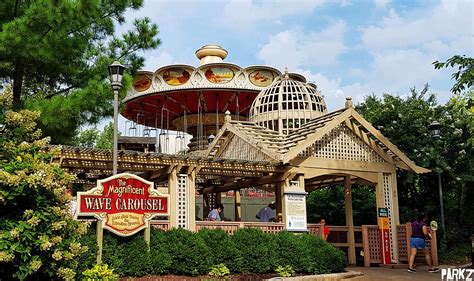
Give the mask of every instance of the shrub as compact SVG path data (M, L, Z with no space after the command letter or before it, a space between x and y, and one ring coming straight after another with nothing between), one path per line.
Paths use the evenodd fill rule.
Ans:
M113 267L115 271L119 276L123 276L125 270L127 257L122 255L122 246L119 242L120 237L117 236L105 230L104 229L103 243L102 262L109 265L112 269Z
M118 279L118 275L113 272L114 270L110 268L109 268L107 264L104 264L100 265L96 265L92 268L84 271L82 273L83 276L82 281L91 281L100 280L109 281L113 281Z
M97 243L95 229L89 228L89 230L86 235L83 236L79 241L81 244L88 247L88 251L83 255L77 259L79 264L77 270L77 272L82 272L88 269L93 267L96 263L97 259L98 248Z
M13 111L5 111L11 104L11 96L8 90L6 94L0 94L0 123L4 125L0 138L0 276L4 279L17 279L46 280L62 278L70 279L75 277L79 258L87 251L87 247L78 242L81 236L87 232L87 224L75 221L69 213L69 203L71 198L65 194L65 189L75 177L62 170L57 163L51 163L51 160L59 151L48 146L49 138L40 139L41 131L36 128L36 121L41 114L29 110Z
M171 272L176 274L191 275L198 275L207 274L212 264L211 261L211 252L202 239L195 233L184 229L178 228L166 232L166 247L173 260L172 263Z
M333 273L342 272L347 265L347 261L344 253L327 242L320 238L313 235L307 234L303 234L302 238L309 249L313 265L313 272L317 274Z
M290 265L285 265L287 266L278 266L275 271L278 275L278 276L283 277L290 277L294 275L295 273L295 271L293 269Z
M150 251L149 253L148 246L144 238L143 232L127 238L122 238L123 240L120 247L122 252L121 256L123 257L125 262L123 263L122 274L125 276L142 276L150 273L151 269Z
M304 234L296 234L285 231L276 234L277 250L277 264L281 266L289 266L297 272L313 272L313 265L311 257L311 248L305 243L306 241L303 237Z
M218 265L212 266L211 270L208 274L209 276L218 277L223 277L229 274L230 274L230 270L222 263L221 263Z
M156 275L168 273L173 262L172 257L168 251L167 242L168 244L167 237L167 233L159 230L152 229L151 234L150 245L150 260L151 264L150 273Z
M238 270L241 272L264 273L273 271L277 264L277 260L276 255L277 245L273 235L264 233L260 229L250 228L244 228L239 230L231 237L237 247L241 251L241 255L245 261Z
M242 257L240 251L236 246L234 242L231 238L224 230L220 229L213 230L207 229L203 229L198 232L198 234L209 248L212 254L210 258L212 264L218 264L223 263L229 269L234 272L240 268L242 264Z

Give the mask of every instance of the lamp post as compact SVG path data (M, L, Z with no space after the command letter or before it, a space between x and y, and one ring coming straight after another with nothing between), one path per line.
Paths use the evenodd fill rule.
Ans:
M441 223L443 231L443 238L445 238L446 232L445 224L444 211L443 196L441 178L441 168L438 174L438 178L439 196L440 200L441 216ZM436 139L440 139L441 137L441 125L438 121L433 121L430 125L431 133L433 138ZM439 152L437 155L439 161L439 154L440 156Z
M113 175L117 174L117 161L118 139L118 93L122 86L122 80L124 71L126 67L118 62L119 61L114 61L108 68L111 82L111 86L114 93L114 121L113 156Z

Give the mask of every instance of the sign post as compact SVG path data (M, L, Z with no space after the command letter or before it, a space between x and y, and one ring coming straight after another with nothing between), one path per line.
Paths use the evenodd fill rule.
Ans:
M308 232L307 227L306 204L306 192L300 192L293 191L289 192L285 192L284 195L286 215L286 231L304 232Z
M78 204L78 216L93 216L97 218L97 239L99 251L96 262L101 263L102 251L103 229L106 229L120 236L130 236L144 229L145 229L144 239L150 246L150 235L149 222L154 216L158 215L169 216L168 202L169 195L165 194L161 194L152 186L155 184L133 174L125 173L121 173L102 180L98 180L96 187L86 192L78 192L77 196Z
M390 240L390 223L389 219L388 208L378 208L378 214L380 237L381 258L382 264L391 264Z

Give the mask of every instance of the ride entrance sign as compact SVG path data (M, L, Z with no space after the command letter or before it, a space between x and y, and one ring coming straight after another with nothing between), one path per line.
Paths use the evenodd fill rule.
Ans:
M382 264L391 264L390 241L390 222L389 217L388 208L378 208L378 214L379 226L381 254Z
M153 183L133 174L127 173L121 173L102 180L98 180L96 187L86 192L78 192L77 196L78 204L78 216L95 216L101 223L102 227L120 236L130 236L149 226L149 221L156 215L169 216L168 199L168 195L161 194L153 187Z

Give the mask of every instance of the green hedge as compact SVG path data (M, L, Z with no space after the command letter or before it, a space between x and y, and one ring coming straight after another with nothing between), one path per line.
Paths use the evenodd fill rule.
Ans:
M141 276L149 274L158 275L169 273L173 274L194 276L208 274L212 267L222 263L234 273L273 273L278 266L289 266L298 273L331 273L342 272L347 265L344 253L316 236L308 234L295 234L287 232L281 232L277 234L267 234L258 229L246 228L238 230L234 235L229 235L222 230L212 230L204 229L197 233L192 232L182 229L174 229L165 232L157 230L151 230L150 252L143 238L143 232L128 238L120 237L104 231L103 262L109 265L119 276ZM96 258L95 234L91 233L83 238L83 242L90 247L89 255L81 260L81 269L92 268Z

